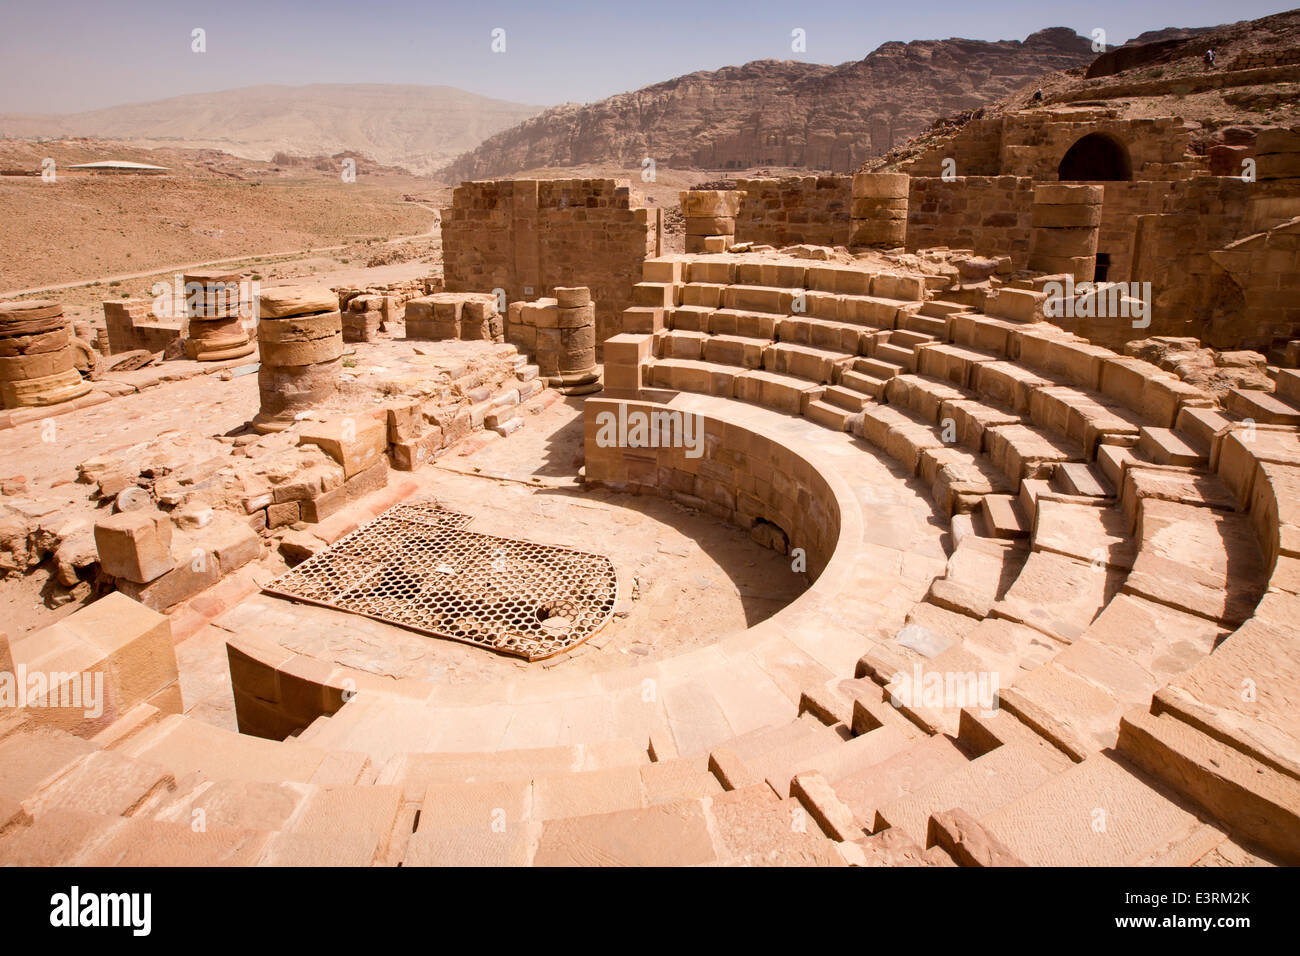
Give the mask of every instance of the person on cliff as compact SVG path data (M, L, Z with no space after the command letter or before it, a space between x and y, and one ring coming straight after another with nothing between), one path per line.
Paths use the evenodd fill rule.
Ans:
M1207 69L1214 69L1216 64L1216 54L1214 48L1209 48L1204 55L1204 61Z

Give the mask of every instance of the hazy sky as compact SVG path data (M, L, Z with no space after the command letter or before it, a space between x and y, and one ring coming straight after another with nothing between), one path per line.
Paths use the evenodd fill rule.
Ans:
M572 0L421 2L414 0L207 0L35 0L0 0L0 113L68 112L267 83L391 83L447 85L498 98L540 105L591 101L684 73L765 58L797 59L830 64L859 59L885 41L941 38L1018 39L1047 26L1068 26L1085 35L1100 26L1111 43L1166 26L1203 26L1286 11L1285 3L1107 0L1057 5L1021 0L931 0L883 3L872 0L739 0ZM206 30L207 52L191 52L191 31ZM807 52L791 52L791 30L806 31ZM505 29L506 52L491 52L492 29Z

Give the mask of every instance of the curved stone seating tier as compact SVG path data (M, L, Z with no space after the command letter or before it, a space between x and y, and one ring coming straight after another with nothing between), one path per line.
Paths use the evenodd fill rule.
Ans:
M890 402L889 408L824 388L827 380L860 388L862 357L793 369L807 384L785 383L787 394L801 388L800 412L834 427L854 427L923 478L937 473L952 450L933 439L936 419L949 418L959 426L963 444L992 455L1003 478L1018 485L1021 527L982 527L988 533L1032 531L1037 567L1064 559L1105 566L1110 579L1098 599L1082 597L1087 627L1072 636L1068 655L1049 655L1051 666L1029 671L1034 681L1011 691L1009 708L1077 758L1115 744L1125 707L1163 704L1152 693L1192 667L1213 671L1228 663L1207 655L1226 632L1249 618L1263 592L1285 523L1274 518L1275 498L1251 502L1254 473L1275 463L1256 462L1233 435L1233 412L1219 412L1205 395L1146 363L1114 355L1056 329L954 310L945 313L950 343L915 341L912 359L891 348L882 354L868 332L858 342L884 361L867 371L887 374L870 389L870 398ZM657 387L680 387L699 380L691 360L671 359L662 377L653 359L646 382ZM710 391L746 398L743 381L751 372L709 368ZM748 367L777 365L781 342L748 341ZM1156 639L1138 646L1115 648L1125 621L1143 621ZM831 419L812 406L822 396L864 416ZM973 507L930 483L941 509L959 514ZM979 513L995 517L1004 501L986 480ZM992 619L997 629L1020 625L1006 608ZM962 642L980 648L979 629L990 626L987 619L964 634ZM694 337L686 346L710 356L709 337ZM696 310L690 317L696 328L709 329L712 319ZM1275 740L1295 739L1295 728L1272 728ZM1179 667L1171 671L1161 649L1174 649ZM891 667L866 667L884 683ZM1175 542L1184 531L1189 539L1181 556ZM968 475L987 480L967 458ZM1292 431L1282 459L1296 450ZM966 391L946 392L940 381ZM1021 424L1002 416L1020 412ZM1137 543L1123 540L1136 530ZM909 381L908 369L923 373Z
M601 472L597 453L589 452L588 479L648 491L663 473L662 489L675 488L678 500L736 521L761 517L784 530L814 582L798 599L755 627L658 663L573 679L558 672L531 673L503 684L449 685L417 680L394 680L304 657L264 639L250 637L240 621L257 622L261 633L273 633L279 615L319 613L260 596L231 612L229 623L242 633L230 641L231 672L242 730L278 738L308 727L318 716L334 714L328 736L338 746L387 755L402 750L504 749L667 734L678 754L700 753L733 735L792 718L803 687L852 673L874 627L896 626L944 566L945 554L925 496L901 483L890 467L862 453L850 436L760 408L684 394L669 409L702 416L710 458L688 459L682 449L645 450L662 458L623 463L621 449L612 449L611 468ZM431 719L406 721L400 734L384 729L403 707L425 708ZM373 694L395 713L367 720L363 704ZM590 399L586 428L594 433L596 411L616 409L616 403ZM673 461L681 468L666 478Z
M229 613L261 622L263 634L229 641L240 726L262 737L230 733L141 704L88 740L31 723L23 711L0 718L0 863L668 864L734 863L947 865L1300 863L1300 650L1300 441L1293 426L1242 422L1172 376L1028 319L1036 294L1003 289L982 316L954 303L926 301L920 278L869 275L848 267L710 257L650 260L624 324L651 336L627 408L701 414L708 454L690 459L681 448L588 447L587 478L629 491L660 494L741 525L767 520L805 551L811 587L762 624L660 662L571 677L559 669L486 685L392 679L300 655L271 641L277 614L319 613L259 595ZM996 675L1001 706L926 696L925 675ZM619 399L589 402L588 437L597 411L618 409ZM195 810L206 813L207 833L191 833Z

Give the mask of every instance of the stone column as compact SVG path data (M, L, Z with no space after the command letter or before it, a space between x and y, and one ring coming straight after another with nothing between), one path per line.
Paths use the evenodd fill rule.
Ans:
M1031 221L1032 226L1029 269L1048 274L1071 274L1076 282L1093 281L1094 277L1104 190L1102 186L1047 183L1035 185Z
M506 340L528 354L545 382L565 394L588 394L601 390L600 374L595 361L595 307L587 287L555 288L556 297L539 299L532 302L514 302L509 305Z
M240 315L240 274L215 270L184 274L183 279L188 328L184 348L189 358L201 361L218 361L232 359L252 354L256 347L243 325Z
M298 413L316 407L330 398L337 389L344 348L341 317L335 294L328 288L296 287L278 287L259 294L257 331L261 362L258 373L261 408L250 424L260 433L280 432L292 425Z
M735 241L736 219L740 206L741 192L733 190L692 190L680 192L681 209L686 222L685 249L686 253L697 253L723 251ZM722 238L722 242L705 243L710 239Z
M557 304L557 323L559 334L558 377L548 383L566 394L586 394L600 391L602 387L596 362L596 308L588 287L556 287L555 292Z
M909 200L910 176L905 173L858 173L852 179L852 201L849 245L888 248L905 246Z
M92 388L75 369L77 355L73 348L71 332L60 302L45 300L0 303L0 403L6 408L53 405L86 394Z

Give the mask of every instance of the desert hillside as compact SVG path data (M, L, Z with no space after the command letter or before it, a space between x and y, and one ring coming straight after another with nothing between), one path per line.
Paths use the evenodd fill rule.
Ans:
M925 129L936 117L997 100L1041 74L1088 64L1094 57L1089 41L1064 27L1035 32L1024 41L987 42L961 39L886 43L861 60L832 66L790 61L762 60L714 71L694 73L583 106L568 104L552 108L492 137L436 174L448 182L510 174L521 169L594 163L635 166L648 156L665 165L732 170L768 164L845 172Z
M430 234L447 192L403 171L358 160L356 182L343 182L340 157L322 157L290 166L248 160L211 150L141 149L105 141L78 140L58 142L0 141L0 244L6 252L0 262L0 291L8 292L35 287L147 272L176 265L352 244L363 260L377 254L366 246L388 237ZM108 159L125 160L169 167L161 176L103 175L71 171L71 165ZM46 183L38 173L45 157L56 161L56 180Z
M348 149L386 165L399 166L416 173L426 173L495 134L537 113L539 108L485 97L447 86L357 85L316 84L296 87L269 85L177 97L74 114L54 116L0 115L0 138L94 137L149 147L211 148L254 159L269 160L278 152L303 155L331 154Z

